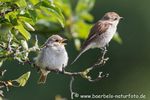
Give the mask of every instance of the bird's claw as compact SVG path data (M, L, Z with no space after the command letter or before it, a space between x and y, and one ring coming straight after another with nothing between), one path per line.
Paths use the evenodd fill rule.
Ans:
M52 71L57 73L57 75L60 71L61 72L59 69L52 69L48 67L46 67L47 72L48 71Z
M54 70L58 75L60 71L59 69L54 69Z
M107 58L102 58L101 61L103 65L109 60L109 57L105 57Z
M96 65L104 65L109 59L109 57L104 58L103 56L101 59L99 59Z
M62 67L62 72L65 72L65 67Z

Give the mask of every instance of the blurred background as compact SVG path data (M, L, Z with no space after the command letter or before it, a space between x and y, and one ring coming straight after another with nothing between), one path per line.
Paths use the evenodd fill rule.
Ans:
M113 11L117 12L121 16L125 18L120 22L118 27L118 31L123 42L120 44L112 40L109 46L107 56L111 59L102 67L91 72L92 76L95 77L97 76L99 71L102 71L104 74L109 73L109 77L103 79L95 83L91 83L86 80L82 78L75 78L73 85L73 90L80 94L99 94L97 95L104 94L142 94L146 95L146 100L150 100L150 78L149 80L150 72L150 30L150 19L149 21L150 15L149 11L150 7L150 1L148 0L140 1L142 0L96 0L94 7L90 12L94 17L94 20L90 24L94 23L100 19L106 12ZM18 75L18 78L21 74L30 70L32 72L29 81L25 87L17 88L11 88L9 92L5 92L5 97L9 100L55 100L55 97L58 95L69 100L70 100L70 94L69 87L70 77L53 73L48 75L47 83L43 85L37 85L37 81L40 75L36 72L37 71L27 64L23 65L17 63L19 62L11 61L6 61L3 66L8 70L5 75L4 80L11 79L15 79ZM80 71L88 67L93 64L98 59L98 55L101 53L99 49L90 50L81 56L79 60L74 64L67 67L67 71ZM68 52L69 56L69 64L76 57L79 52L74 45L74 40L69 40L66 48ZM38 34L38 38L41 46L44 42L51 34ZM31 55L31 59L37 55ZM70 1L75 5L77 2ZM80 100L80 98L75 98L75 100ZM135 99L138 100L144 100L142 99ZM43 33L46 31L43 29ZM32 36L34 37L35 32ZM42 32L41 30L37 32ZM84 39L81 40L84 41Z

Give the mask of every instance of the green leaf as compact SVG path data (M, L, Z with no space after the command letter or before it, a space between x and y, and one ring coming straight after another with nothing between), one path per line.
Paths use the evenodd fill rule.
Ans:
M40 1L38 0L30 0L30 2L34 5L38 3Z
M17 25L17 18L18 12L17 11L13 11L8 13L5 15L5 18L13 25Z
M56 4L56 6L60 8L65 16L68 17L70 17L72 13L71 3L70 0L54 0L54 4Z
M37 19L37 15L36 10L28 10L28 11L30 15L30 16L35 23Z
M23 8L28 6L27 5L26 0L18 0L15 2L19 7Z
M79 39L75 39L74 42L75 46L77 50L80 50L81 45L81 41Z
M80 13L79 17L87 21L91 21L89 22L93 21L94 17L89 13L87 12L84 12Z
M60 9L53 4L53 3L46 1L42 1L36 5L35 6L35 7L40 9L40 11L41 9L43 13L50 17L50 16L54 17L58 18L57 19L60 23L63 28L65 24L65 20L63 15L61 9Z
M3 34L7 34L12 27L13 26L9 23L3 23L1 24L0 25L0 34L2 35ZM1 36L0 35L0 37L1 37Z
M120 44L122 44L123 41L122 40L118 32L114 34L113 39L115 41Z
M18 79L14 80L15 81L20 85L18 86L23 86L21 87L25 86L25 85L27 82L30 76L31 71L30 73L30 71L26 73L19 77Z
M61 17L63 16L61 16L53 10L52 9L48 9L44 7L41 7L41 10L46 13L44 14L47 14L47 16L55 18L57 18L57 19L60 23L63 28L65 23L64 21L64 18Z
M2 2L11 2L13 0L0 0Z
M76 7L75 12L75 13L77 17L77 18L82 19L87 21L91 21L89 22L93 21L94 18L93 17L89 12L89 10L90 12L93 7L95 2L95 0L79 0Z
M24 16L19 16L19 20L23 22L24 21L30 23L31 25L35 25L35 24L32 19Z
M78 20L80 21L76 21L73 26L73 31L77 34L72 36L80 38L84 39L87 38L88 34L89 33L92 26L92 24L88 24L83 21L84 20Z
M40 20L36 23L35 28L38 32L39 30L41 34L43 33L46 34L44 33L49 33L58 32L62 30L62 26L61 28L60 25L55 22L43 19ZM50 27L50 28L49 29L49 27ZM46 29L48 30L45 30ZM43 32L43 30L44 30L44 31Z
M24 36L26 40L29 40L31 37L30 33L25 29L20 21L18 21L18 25L14 27L16 28L14 29L18 29L18 31Z
M18 15L20 15L16 17L20 19L19 20L28 22L29 23L33 25L36 23L37 18L37 14L35 8L34 10L28 9L29 10L24 10L23 13L19 13Z
M24 21L23 24L26 29L30 31L35 31L35 30L29 23Z
M0 68L3 64L3 61L5 60L0 60Z
M24 49L27 50L28 50L28 44L26 40L21 40L21 44Z
M75 8L76 13L79 13L83 11L90 11L93 7L95 3L95 0L79 0L77 4L76 9Z

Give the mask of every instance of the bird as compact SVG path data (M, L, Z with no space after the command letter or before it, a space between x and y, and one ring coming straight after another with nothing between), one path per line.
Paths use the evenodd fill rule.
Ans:
M65 48L65 46L66 42L65 44L64 41L67 40L58 35L53 35L49 37L43 46L43 47L40 51L35 59L35 64L40 70L41 74L38 82L39 84L47 82L46 81L47 76L50 71L50 70L63 71L63 69L67 66L68 62L68 54Z
M118 23L119 23L120 19L124 18L122 17L120 17L119 14L118 14L115 12L108 12L106 13L105 13L103 17L98 21L95 23L91 29L87 39L85 41L81 47L80 51L76 58L75 59L71 64L73 64L82 54L88 50L94 48L98 48L103 49L107 46L105 45L108 45L111 40L116 32Z

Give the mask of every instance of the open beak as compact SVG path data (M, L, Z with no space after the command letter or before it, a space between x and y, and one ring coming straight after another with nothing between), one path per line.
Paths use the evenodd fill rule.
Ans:
M68 39L62 39L60 42L61 44L66 45L68 43L63 43Z

